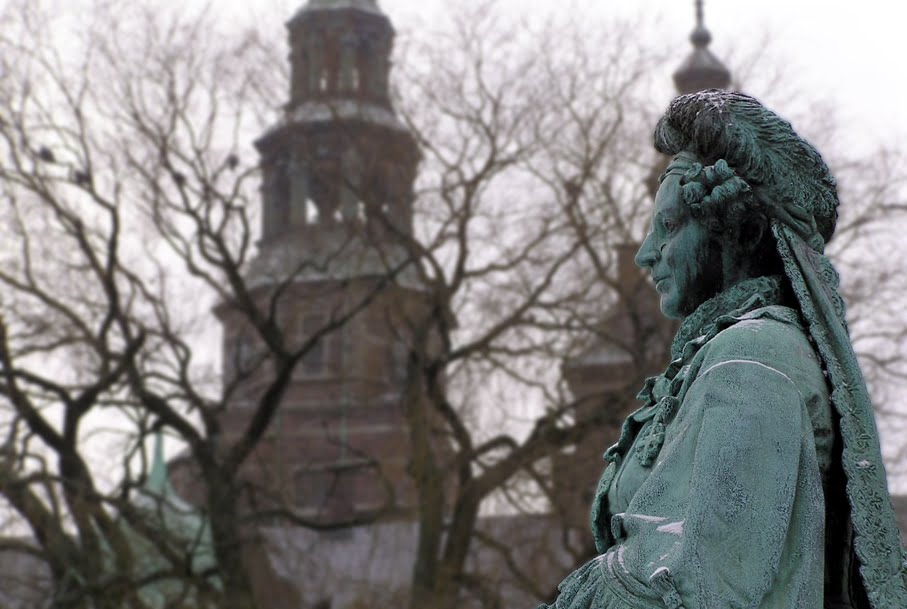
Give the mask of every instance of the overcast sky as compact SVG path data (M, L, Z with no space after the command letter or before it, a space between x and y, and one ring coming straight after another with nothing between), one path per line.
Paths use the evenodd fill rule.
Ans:
M841 110L841 117L860 141L894 143L907 133L907 78L903 65L907 57L907 4L885 0L838 1L818 0L705 0L706 23L713 35L712 50L720 57L738 44L748 49L758 44L768 32L772 54L783 59L801 86L810 89L810 98L834 100ZM677 64L690 49L688 36L694 25L694 0L498 0L500 5L516 17L522 12L540 20L556 11L572 11L588 23L600 20L604 25L613 14L631 16L643 13L655 23L655 27L640 34L646 42L677 52ZM446 10L456 10L459 0L377 0L400 32L445 18ZM239 23L269 13L285 20L306 2L299 0L274 0L265 7L243 0L217 0L213 5ZM664 77L667 83L675 66L666 66ZM665 104L671 90L666 89ZM189 0L200 3L207 0Z

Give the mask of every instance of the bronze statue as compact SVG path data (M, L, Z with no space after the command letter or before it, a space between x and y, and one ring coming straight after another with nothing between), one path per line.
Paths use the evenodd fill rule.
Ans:
M625 421L619 441L604 454L608 464L592 505L592 529L600 555L567 577L552 607L603 609L798 609L907 609L907 569L888 493L870 401L849 339L836 271L822 252L836 225L838 198L834 180L819 153L792 130L791 125L747 95L714 89L675 98L655 129L655 148L674 157L660 181L651 229L637 255L637 263L651 272L665 315L683 320L671 347L672 362L661 376L648 379L639 396L644 405Z

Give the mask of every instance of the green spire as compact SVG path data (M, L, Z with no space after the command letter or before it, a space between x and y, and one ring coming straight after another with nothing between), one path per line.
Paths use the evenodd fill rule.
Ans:
M210 527L205 517L194 507L180 497L170 482L167 462L164 453L164 439L162 431L157 431L154 437L154 447L150 466L144 483L132 502L149 520L148 524L164 535L168 543L191 554L192 569L197 573L202 573L216 568L216 561ZM185 582L169 578L161 578L141 587L139 594L149 606L158 609L171 606L173 599L186 597ZM158 554L158 549L143 536L135 532L123 521L122 526L134 546L139 559L137 563L137 576L154 574L171 566ZM190 594L186 603L180 606L193 607ZM218 578L210 582L217 587L222 586Z
M193 530L202 524L204 519L197 509L184 500L173 487L169 477L169 470L164 453L164 440L162 431L155 432L153 454L150 468L144 484L141 489L136 502L137 506L152 510L162 516L169 522L179 522L182 529Z
M165 495L174 495L175 493L170 484L167 464L164 457L163 444L163 433L159 431L155 433L154 444L154 450L150 470L144 486L146 491L151 494L162 497Z

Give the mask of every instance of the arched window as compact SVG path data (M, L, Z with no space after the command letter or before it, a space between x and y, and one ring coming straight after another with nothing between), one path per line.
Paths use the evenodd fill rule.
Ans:
M253 333L246 331L241 331L228 340L225 351L227 376L233 381L249 375L262 363L262 353Z
M323 41L318 37L314 36L309 39L306 54L308 58L308 64L306 68L306 72L308 84L308 89L310 93L326 89L326 71L324 65ZM322 82L324 83L322 89Z
M295 157L291 162L288 170L289 174L289 208L288 221L290 225L296 226L308 223L308 213L306 208L306 204L309 198L308 172L306 166Z
M341 42L340 65L340 77L339 79L340 89L344 91L351 91L357 89L358 77L356 73L356 54L357 38L351 31L343 36Z
M293 72L294 70L292 85L293 88L292 95L295 100L306 95L308 87L308 75L310 71L308 52L304 49L301 49L295 62L293 62Z
M388 73L390 68L388 56L390 52L390 48L388 42L384 40L378 40L373 43L371 50L368 56L368 88L371 93L380 96L387 94L388 80Z
M287 173L287 166L285 162L278 160L264 168L264 177L262 185L264 206L263 215L263 235L267 237L280 233L288 223L288 203L290 196L290 185Z
M311 197L317 210L318 223L329 223L335 220L339 214L338 205L338 190L336 185L331 180L331 174L329 170L325 176L325 172L313 174L310 181Z

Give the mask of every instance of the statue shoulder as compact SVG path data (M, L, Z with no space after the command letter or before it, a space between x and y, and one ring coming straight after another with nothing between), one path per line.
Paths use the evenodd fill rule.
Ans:
M705 368L720 362L734 359L751 360L763 363L783 372L792 368L815 375L821 376L821 368L819 360L796 311L787 307L776 305L756 309L734 320L733 324L723 329L710 340L703 351Z

